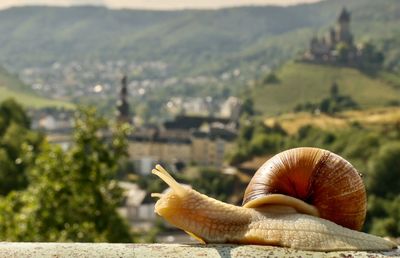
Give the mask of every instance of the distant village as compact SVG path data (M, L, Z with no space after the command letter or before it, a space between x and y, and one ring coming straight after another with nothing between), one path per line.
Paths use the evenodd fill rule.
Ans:
M129 82L130 96L142 96L151 91L162 88L169 88L178 85L184 85L187 87L196 87L204 85L215 85L228 82L234 80L242 80L242 72L237 68L223 72L219 75L176 76L173 72L169 64L160 60L141 62L132 62L125 60L111 60L107 61L93 60L86 60L87 61L56 62L48 66L40 67L30 67L23 69L19 72L19 77L25 84L30 85L33 90L42 96L48 97L61 100L71 100L76 101L82 98L90 96L98 99L107 100L111 96L115 95L115 78L124 74L128 74L131 77ZM268 69L264 64L263 69Z
M162 162L174 166L178 164L184 165L193 164L210 167L221 168L224 160L224 156L236 137L241 109L241 101L237 98L231 96L222 103L214 116L204 116L202 113L201 102L195 105L190 115L176 115L174 119L164 122L160 125L152 124L139 125L135 123L135 117L131 113L128 98L129 93L128 88L128 80L125 75L121 81L121 85L119 93L119 97L116 104L116 115L115 119L119 122L125 122L131 124L134 128L134 132L128 136L130 159L135 162L135 171L141 174L148 174L156 163ZM50 142L60 144L66 148L70 145L71 141L70 135L72 127L72 112L67 111L50 114L43 110L43 113L37 112L34 120L34 127L45 131Z

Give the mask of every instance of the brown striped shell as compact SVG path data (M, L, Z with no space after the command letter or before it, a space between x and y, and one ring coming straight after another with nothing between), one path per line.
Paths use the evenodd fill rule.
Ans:
M268 195L281 194L299 199L315 207L318 211L320 217L334 222L345 227L356 230L361 230L366 216L366 191L361 176L353 166L343 158L329 151L317 148L311 148L306 147L292 149L282 152L274 156L262 165L255 174L246 189L243 201L244 206L253 203L257 203L250 207L268 205ZM254 202L259 198L263 198L267 200L259 202Z

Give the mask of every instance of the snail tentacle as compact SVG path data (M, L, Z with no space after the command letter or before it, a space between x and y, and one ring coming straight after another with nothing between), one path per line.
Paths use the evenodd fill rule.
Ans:
M158 176L159 177L173 189L178 195L182 195L184 194L184 190L182 186L182 185L179 184L161 165L157 165L156 167L157 168L152 170L152 173Z

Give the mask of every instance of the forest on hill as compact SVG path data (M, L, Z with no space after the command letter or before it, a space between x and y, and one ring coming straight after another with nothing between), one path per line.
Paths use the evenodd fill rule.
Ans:
M56 62L65 62L84 59L93 59L110 60L127 59L139 62L151 60L162 60L177 74L195 74L218 73L235 68L242 68L242 72L253 73L255 68L261 65L276 66L293 57L305 48L313 35L323 33L329 26L333 25L341 8L345 5L352 13L352 28L358 41L374 41L385 50L387 67L393 68L398 66L400 52L397 47L400 38L399 23L400 2L391 0L374 1L370 0L331 0L313 4L286 7L245 7L211 10L157 11L131 10L114 10L98 7L74 7L68 8L46 7L20 7L0 11L0 30L1 36L0 62L13 69L19 69L23 67L46 65Z

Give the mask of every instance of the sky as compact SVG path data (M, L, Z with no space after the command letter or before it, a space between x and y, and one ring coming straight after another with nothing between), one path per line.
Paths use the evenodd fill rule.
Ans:
M321 0L190 0L192 1L184 0L0 0L0 9L2 9L14 6L31 5L55 5L59 6L82 5L86 4L91 5L102 5L111 8L124 8L147 9L179 9L202 8L218 8L234 6L249 5L265 5L269 4L278 5L290 5L302 3L308 3L317 2Z

